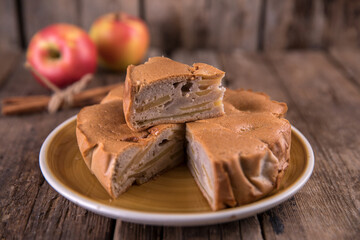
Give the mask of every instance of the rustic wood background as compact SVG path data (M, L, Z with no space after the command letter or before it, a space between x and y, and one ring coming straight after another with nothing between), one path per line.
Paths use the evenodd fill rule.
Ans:
M0 98L24 95L48 94L23 67L25 59L24 51L34 33L49 24L59 22L70 22L88 30L95 18L105 13L120 10L142 17L149 24L153 46L147 55L152 56L162 54L185 63L206 62L226 71L224 85L230 88L243 88L266 92L274 99L287 102L289 109L287 118L307 137L314 149L316 161L314 172L308 183L291 199L268 211L239 221L200 227L171 227L134 224L100 216L84 209L62 197L46 182L39 169L38 156L41 145L46 137L57 125L77 113L80 109L67 109L53 115L43 113L21 116L0 116L0 239L192 239L347 239L358 239L360 235L360 135L360 15L360 0L226 0L222 1L210 0L101 0L0 0ZM115 83L124 79L124 74L119 74L99 71L91 87Z
M300 48L317 48L326 49L332 46L360 46L360 1L354 0L227 0L220 1L216 0L130 0L30 0L0 0L0 47L5 48L9 46L21 48L25 48L32 36L40 29L52 23L63 22L73 23L88 30L95 19L105 13L116 11L124 11L142 18L149 24L151 36L151 44L167 53L179 48L193 49L200 48L207 48L225 51L229 51L234 48L240 48L250 51L267 51Z

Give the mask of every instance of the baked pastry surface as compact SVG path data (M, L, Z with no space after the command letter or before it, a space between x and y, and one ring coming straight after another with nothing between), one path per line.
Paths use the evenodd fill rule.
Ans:
M134 182L142 184L161 172L171 168L184 161L184 139L185 128L184 124L165 124L156 126L144 131L136 132L129 129L125 121L122 109L122 101L111 93L103 103L83 108L77 116L77 120L76 135L80 151L87 166L111 196L116 198L122 193L126 191Z
M174 61L164 57L155 57L150 59L144 64L136 66L130 65L127 70L127 74L125 82L124 101L124 112L127 124L132 129L136 131L142 130L155 125L166 123L182 123L195 120L220 116L224 114L222 100L225 89L221 85L221 81L225 73L209 65L202 63L196 63L191 66Z
M105 103L113 101L122 101L123 99L124 86L123 84L119 84L119 86L110 91L102 100L101 103Z
M224 98L225 116L192 122L186 124L188 166L200 189L214 211L227 207L246 204L265 196L277 187L289 162L291 138L291 126L287 120L281 117L287 112L286 104L271 101L267 95L241 90L236 91L227 89Z

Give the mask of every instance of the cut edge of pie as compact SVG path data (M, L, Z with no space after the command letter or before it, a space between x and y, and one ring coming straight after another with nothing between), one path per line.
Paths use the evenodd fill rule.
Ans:
M77 116L77 122L76 133L79 149L87 166L111 196L116 198L123 193L134 183L143 184L158 174L175 166L184 161L184 144L185 124L165 124L150 128L147 131L135 132L128 128L122 113L122 101L117 99L112 99L109 97L104 103L83 108Z
M124 93L124 113L128 126L135 131L139 131L155 125L167 123L179 123L220 116L224 114L223 105L222 101L225 89L221 85L222 78L224 77L225 73L209 65L202 63L196 63L191 66L177 62L165 57L152 57L144 64L136 66L130 65L127 70Z

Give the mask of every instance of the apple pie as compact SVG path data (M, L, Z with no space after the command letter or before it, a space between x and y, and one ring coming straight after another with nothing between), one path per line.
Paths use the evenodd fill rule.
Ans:
M163 124L141 131L133 131L127 126L123 112L122 94L123 85L109 93L100 104L83 108L78 115L76 132L79 148L87 166L112 197L116 198L125 191L135 182L140 184L146 182L154 176L175 166L185 160L184 142L186 141L187 165L199 188L213 210L242 205L252 202L267 195L278 186L289 163L291 138L291 126L288 121L283 118L287 110L286 104L270 100L266 94L242 90L233 90L227 89L224 98L225 115L216 118L204 119L184 124Z
M87 166L111 196L116 198L130 187L134 182L141 184L147 181L154 176L166 170L171 168L184 161L184 144L185 124L165 124L156 126L144 131L134 132L127 125L123 114L121 97L117 97L116 94L110 93L103 103L83 108L77 116L77 121L76 134L79 148ZM115 91L121 92L118 87Z
M164 57L155 57L150 59L144 64L136 66L130 65L127 70L127 74L125 82L124 97L123 101L125 118L128 125L132 130L139 131L155 125L167 123L182 123L190 121L221 116L224 113L222 100L225 89L221 85L221 81L225 73L209 65L202 63L196 63L191 66L174 61Z

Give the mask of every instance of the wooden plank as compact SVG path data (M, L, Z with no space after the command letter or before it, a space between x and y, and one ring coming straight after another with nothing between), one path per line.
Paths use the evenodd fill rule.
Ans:
M0 67L1 65L0 72L0 90L2 87L9 78L10 75L13 71L16 66L17 61L19 58L20 54L18 51L14 50L7 51L9 50L4 51L0 50Z
M314 174L307 184L291 199L267 212L259 215L260 222L262 226L264 237L269 239L353 239L359 232L357 225L359 221L359 202L356 197L359 193L359 189L356 184L360 169L358 159L360 155L359 149L355 149L359 142L359 136L352 134L360 130L358 125L360 97L355 87L332 65L328 61L323 53L281 53L269 55L269 59L265 59L261 56L237 51L231 54L223 55L223 59L228 85L234 88L249 88L267 93L274 99L287 102L289 108L288 119L307 136L314 148L316 159L316 164ZM344 124L348 125L344 130Z
M51 24L58 23L67 23L74 24L80 26L80 12L78 0L75 1L71 0L39 0L35 2L31 1L22 1L23 7L25 35L25 41L27 45L34 34L43 28Z
M163 49L167 52L171 51L179 45L180 40L180 24L178 20L178 7L181 1L166 1L156 0L148 1L144 0L145 19L148 24L150 33L151 41L151 46Z
M326 48L330 46L338 46L342 45L353 46L359 46L358 36L360 32L360 24L359 17L357 13L360 9L360 1L345 1L341 0L327 1L318 0L314 1L292 0L288 1L274 0L266 0L264 40L264 49L268 51L290 48Z
M207 226L185 227L179 228L175 228L175 230L181 230L173 232L173 228L170 227L164 228L164 234L168 240L173 239L189 239L193 240L204 239L221 239L221 233L219 225L211 225ZM175 235L171 234L175 233ZM229 235L231 234L230 232Z
M262 235L261 224L258 220L258 217L254 216L253 217L249 217L245 219L239 221L240 231L241 239L245 240L248 239L252 239L256 240L260 239L264 239ZM230 226L228 229L232 229ZM224 231L225 233L228 231Z
M108 13L117 12L125 12L134 16L139 16L139 11L140 7L139 4L139 0L126 1L126 0L115 1L111 0L100 1L92 0L91 1L85 0L81 0L81 24L83 28L87 31L89 31L92 23L99 17Z
M1 213L0 236L5 239L30 239L34 238L45 239L49 238L56 239L82 238L91 239L108 239L112 237L115 221L89 212L68 201L55 192L44 179L39 168L38 161L39 151L42 143L48 134L60 123L77 113L80 109L71 109L51 115L46 113L12 117L0 116L0 142L1 146L0 151L0 169L2 173L0 179L2 187L0 191L0 205ZM7 96L20 95L47 94L47 90L43 89L23 67L24 57L22 55L13 74L0 91L0 98Z
M223 50L229 50L235 47L239 47L248 50L256 50L258 42L258 28L260 16L261 4L261 0L246 0L236 1L228 0L220 2L213 0L189 1L177 1L145 0L145 18L149 24L152 42L152 46L164 47L167 52L171 51L176 48L181 47L190 49L199 48L211 48Z
M77 25L81 27L87 32L90 28L91 24L100 16L112 12L123 11L135 16L139 16L139 0L131 1L114 1L110 0L104 1L92 1L78 0L74 1L70 0L49 0L51 1L41 0L34 4L24 0L23 4L24 14L25 32L26 42L28 43L36 32L49 25L55 23L65 22Z
M277 79L273 75L271 71L267 66L262 57L262 56L255 53L250 53L239 50L235 50L231 53L227 54L221 54L221 60L224 66L224 69L226 73L224 82L227 87L234 89L240 89L238 88L248 89L259 92L263 92L267 93L271 97L279 101L285 101L286 98L283 92L283 89L278 87Z
M205 50L198 50L194 51L190 50L181 49L176 51L172 54L172 59L189 65L193 65L193 64L198 62L202 63L206 63L211 65L217 68L221 69L223 68L218 55L215 51L211 50L203 49Z
M154 226L138 224L120 221L118 219L116 226L113 240L134 239L142 240L153 239L162 239L162 227L158 226Z
M146 225L117 221L114 236L114 240L127 239L162 239L166 240L195 239L221 239L225 240L229 239L262 239L259 223L256 217L251 217L243 220L214 225L187 227L167 227Z
M16 8L15 1L11 0L3 0L1 1L0 2L0 49L19 48L20 48L20 42L17 22L16 15Z
M358 48L340 47L332 47L329 52L331 60L335 61L335 62L345 73L352 82L359 87L360 87L360 68L359 70L360 62L360 51Z
M324 41L327 46L348 46L354 47L359 46L360 22L360 18L359 14L360 8L360 1L349 1L337 0L335 1L324 1L323 6L324 14L326 21L324 33Z
M264 50L273 50L291 48L298 48L321 47L325 47L324 37L326 24L326 20L324 14L324 5L322 1L305 1L293 0L289 1L269 0L266 4L264 40Z
M259 224L256 217L252 217L239 221L235 221L221 224L204 226L186 227L163 227L163 239L166 240L189 239L221 239L225 240L238 239L263 239L261 235L260 230L258 227Z
M268 0L267 0L266 5L265 13L264 36L263 45L264 43L264 50L274 50L283 49L287 47L287 42L288 40L286 35L291 21L294 3L294 1L269 0Z
M228 54L222 54L222 60L226 74L225 78L226 78L225 82L229 88L236 89L240 88L247 89L251 89L257 92L264 92L269 95L273 100L284 101L288 104L289 110L287 117L291 122L305 134L307 134L306 127L302 122L296 109L295 103L289 100L290 99L284 87L262 56L257 54L240 51L235 51ZM282 221L280 221L278 216L272 212L275 210L271 210L266 213L259 214L260 223L256 217L256 223L252 224L258 227L243 227L240 229L255 231L259 237L262 236L260 228L266 230L264 238L268 239L271 234L276 235L275 231L279 233L279 230L283 229ZM274 209L286 209L285 212L295 212L300 211L287 201ZM291 220L296 224L299 224L299 230L301 225L298 223L295 213ZM268 214L272 214L271 221L265 221L263 216L268 216ZM302 240L304 235L300 232L298 232L298 238ZM297 194L301 194L303 190L302 190ZM289 235L284 234L285 237Z
M359 235L360 210L358 177L360 176L359 148L360 138L356 133L360 131L359 121L360 117L360 96L356 87L351 83L326 59L325 55L319 52L294 52L286 54L275 54L269 55L269 60L280 80L282 86L286 89L287 95L298 113L299 121L304 123L300 125L306 129L305 133L314 147L316 162L314 173L308 184L291 200L269 212L265 213L263 220L265 237L269 239L355 239Z
M182 1L182 14L180 19L181 23L183 47L191 49L207 47L222 50L230 50L235 47L253 51L257 49L258 39L258 30L260 17L261 1L257 0L249 0L235 1L231 0L221 1L193 1L189 0L187 1Z

